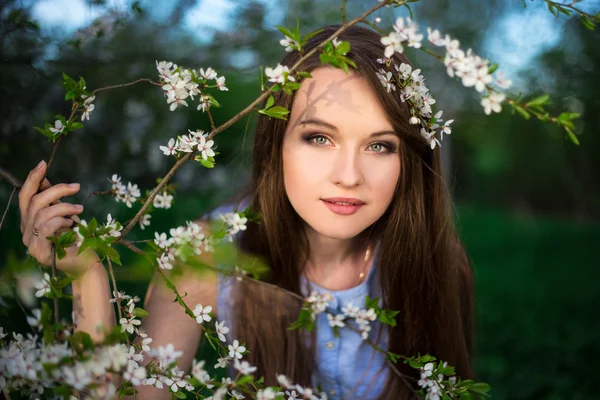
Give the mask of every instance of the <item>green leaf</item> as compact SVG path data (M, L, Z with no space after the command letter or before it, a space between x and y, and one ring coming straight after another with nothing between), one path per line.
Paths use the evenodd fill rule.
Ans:
M549 99L549 95L545 94L540 96L526 103L527 108L528 107L533 107L542 106L550 103Z
M71 90L70 90L66 93L65 98L65 100L70 100L76 97L77 95L77 93Z
M178 391L176 392L171 392L174 396L180 399L185 399L188 397L182 391Z
M301 71L303 72L298 72L297 75L298 77L307 78L312 78L312 76L309 72Z
M496 63L492 64L488 69L488 74L492 74L493 73L498 69L499 65Z
M293 39L293 35L291 31L287 28L282 26L276 26L276 30L277 28L283 35Z
M86 350L90 350L94 348L94 345L90 335L87 333L82 331L78 331L71 335L68 339L76 353L81 354Z
M322 32L323 30L324 29L319 29L310 33L303 37L303 39L302 44L306 43L309 39L318 34Z
M141 318L145 318L149 316L149 313L145 310L142 308L134 308L133 313L134 316Z
M119 265L122 265L120 260L120 256L117 250L109 246L105 246L107 247L103 249L107 257L113 262Z
M285 108L281 106L274 106L264 113L272 117L280 119L286 119L285 116L291 112Z
M568 16L571 16L571 10L568 9L563 7L558 6L557 8L559 12L564 14Z
M253 382L254 378L254 377L250 375L247 375L240 378L240 379L236 381L236 386L245 386Z
M514 110L526 119L528 120L531 117L529 113L519 105L518 104L514 104L516 105L513 105Z
M580 145L580 143L573 131L570 128L566 127L565 128L566 132L567 130L568 135L572 142L576 145Z
M70 124L69 129L71 131L77 130L83 128L83 123L79 122L74 122Z
M206 168L214 168L214 163L207 159L206 160L201 156L197 156L196 159L198 161Z
M270 95L266 102L265 109L268 109L273 106L273 105L275 101L273 96L271 95Z
M77 85L76 84L75 80L74 80L65 73L63 71L62 76L64 81L64 85L65 83L69 89L72 88L73 88Z
M336 49L336 53L341 55L345 55L349 52L351 48L350 43L346 41L342 41L337 47Z
M548 8L550 12L558 18L559 14L557 10L557 7L551 3L547 3Z
M594 21L590 19L586 16L585 15L581 15L581 20L584 26L588 29L593 31L594 29L595 31L595 25Z
M74 277L66 277L58 280L53 286L57 289L61 289L71 284L74 279Z

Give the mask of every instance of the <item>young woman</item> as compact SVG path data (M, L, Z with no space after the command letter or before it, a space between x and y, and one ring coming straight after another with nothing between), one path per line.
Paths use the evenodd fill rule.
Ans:
M245 343L250 352L245 358L258 368L257 376L264 376L268 384L276 384L277 372L303 385L320 385L331 399L413 398L417 380L401 378L387 367L384 357L355 332L342 327L339 337L334 336L324 313L318 316L314 333L286 329L297 317L301 303L287 292L306 296L313 291L331 293L330 309L365 308L365 296L381 297L381 307L399 311L395 328L375 324L365 336L384 349L407 356L429 353L456 367L457 376L471 378L471 358L473 299L472 274L467 258L453 227L451 202L441 174L439 150L433 150L416 125L408 123L412 113L397 91L387 91L376 72L385 67L377 61L385 52L378 33L366 28L352 27L337 39L350 42L351 50L347 56L359 66L349 73L321 64L317 53L297 69L312 74L291 97L280 91L275 94L276 104L292 110L287 121L260 116L254 140L252 181L236 203L217 209L211 216L240 204L248 205L261 216L236 237L236 244L243 253L257 257L269 266L268 285L221 276L199 277L188 271L178 282L180 291L187 292L186 303L212 305L218 320L233 328L229 334ZM41 193L35 193L46 167L45 163L31 172L20 193L23 239L33 257L49 265L50 243L44 238L72 225L72 221L62 217L82 212L73 205L57 202L60 197L75 194L79 188L45 182ZM73 284L78 327L99 338L95 325L115 326L106 271L92 252L76 258L74 249L58 265L63 271L80 274ZM179 361L181 369L188 370L197 348L201 332L199 325L185 314L159 279L154 279L148 291L145 306L150 315L142 325L155 346L171 343L185 352ZM305 44L306 53L334 33L337 27L327 27ZM168 392L142 387L141 398L169 398ZM291 67L301 56L292 50L280 64ZM398 363L401 373L418 378L416 371ZM410 62L402 55L395 54L392 62L399 65ZM210 254L202 254L202 262L215 263Z

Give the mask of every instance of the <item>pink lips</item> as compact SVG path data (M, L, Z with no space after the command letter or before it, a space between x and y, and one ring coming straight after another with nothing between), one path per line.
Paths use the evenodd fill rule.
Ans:
M337 214L344 215L350 215L356 213L365 203L360 200L352 198L337 198L333 198L321 199L321 200L331 211ZM338 203L347 203L345 204L336 204Z

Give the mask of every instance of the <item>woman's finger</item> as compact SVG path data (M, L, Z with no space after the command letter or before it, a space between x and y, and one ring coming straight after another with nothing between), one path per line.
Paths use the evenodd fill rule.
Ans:
M42 160L29 174L19 192L18 198L19 200L19 207L22 218L26 218L24 219L27 220L27 215L32 197L37 193L40 182L44 174L46 167L46 163ZM21 228L22 232L25 227L22 220Z
M79 183L74 183L70 184L57 184L35 195L31 200L28 212L31 215L36 213L40 209L48 206L61 197L73 195L79 191L80 187Z
M44 241L47 236L53 236L61 229L70 227L74 224L73 220L60 217L55 217L41 224L39 228L39 233L38 238L42 238Z
M52 261L51 246L51 242L45 237L54 236L62 229L69 228L74 222L74 221L60 217L55 217L41 225L38 236L33 236L29 243L27 245L30 255L43 265L50 265Z
M60 203L55 205L54 205L40 209L36 214L33 219L33 226L38 227L45 223L47 221L56 217L63 217L70 216L74 214L80 214L83 210L83 205L75 205L68 203Z

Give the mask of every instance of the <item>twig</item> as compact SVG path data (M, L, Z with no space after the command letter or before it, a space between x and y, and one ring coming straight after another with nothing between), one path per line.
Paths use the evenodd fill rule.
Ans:
M212 115L209 108L206 111L208 115L211 127L211 131L214 131L216 129Z
M83 202L82 205L86 205L84 204L94 195L108 195L112 193L112 190L107 190L109 191L95 191L90 193Z
M342 5L340 6L342 21L343 24L346 24L346 6L347 0L342 0Z
M11 203L13 196L17 189L17 187L15 186L12 191L3 214L2 217L2 219L0 221L0 229L1 229L6 215Z
M377 31L383 36L384 36L388 33L374 23L369 21L365 18L360 21L361 22L371 27Z
M114 85L96 89L91 93L95 94L102 91L119 88L126 87L134 85L138 83L145 82L151 83L152 85L162 87L162 85L148 78L141 78L135 81L123 84Z
M118 299L118 290L116 281L112 265L112 261L107 257L108 268L112 283L114 296ZM122 313L120 301L116 303L119 319L119 323L121 323L121 319L123 318ZM129 336L126 336L126 340L129 347L130 345Z
M0 167L0 177L7 181L13 186L19 189L21 188L22 184L23 183L6 170L4 168Z
M589 18L590 19L595 20L595 16L591 14L589 14L573 6L575 3L574 1L568 4L564 4L560 3L550 0L544 0L545 2L557 7L562 7L569 8L581 15L583 15Z
M53 243L51 248L52 256L52 281L54 282L56 275L57 268L56 267L56 251L55 246ZM54 319L56 324L59 324L59 309L58 298L56 293L54 293L53 301L54 307Z

